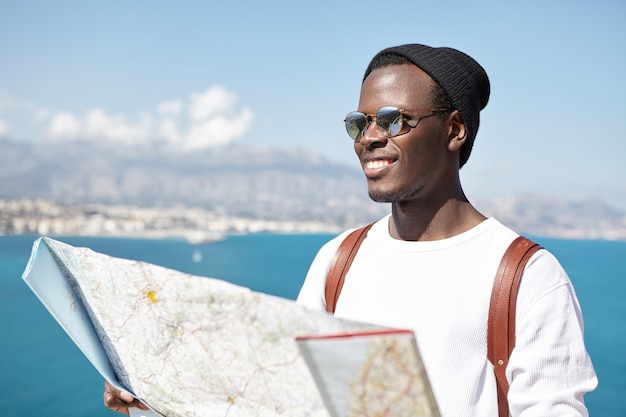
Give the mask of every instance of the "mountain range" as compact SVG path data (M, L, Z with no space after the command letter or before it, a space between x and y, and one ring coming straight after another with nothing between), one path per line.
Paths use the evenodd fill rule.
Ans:
M84 142L33 144L5 141L0 141L0 199L39 198L70 204L95 203L99 204L171 207L179 205L204 208L234 216L275 220L312 220L343 224L359 223L378 217L387 211L386 206L370 202L365 189L363 174L354 168L300 149L271 149L237 145L192 152L178 152L163 148L130 147L105 145Z
M161 147L114 146L82 141L59 143L52 142L35 144L6 140L0 140L0 199L43 199L69 204L98 204L149 207L170 207L177 206L198 207L228 215L256 219L295 221L315 221L349 227L368 222L380 217L389 211L388 205L373 203L367 195L365 180L359 169L301 149L271 149L240 144L191 152L180 152ZM520 232L536 235L553 237L626 239L626 214L597 200L565 200L542 196L508 196L475 203L484 214L494 216Z

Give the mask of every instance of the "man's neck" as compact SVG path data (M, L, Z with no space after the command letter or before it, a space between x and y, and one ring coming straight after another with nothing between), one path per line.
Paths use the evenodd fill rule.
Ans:
M476 210L464 196L457 198L451 198L437 204L397 203L392 203L392 214L389 224L390 235L395 239L410 241L433 241L452 237L471 229L487 218Z

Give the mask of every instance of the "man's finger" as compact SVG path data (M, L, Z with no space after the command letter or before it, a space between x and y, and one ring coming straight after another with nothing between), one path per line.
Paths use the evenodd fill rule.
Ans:
M143 410L148 410L149 408L131 395L131 394L124 390L120 390L112 386L112 385L105 381L104 402L106 407L115 411L129 415L127 408L132 407L136 407Z

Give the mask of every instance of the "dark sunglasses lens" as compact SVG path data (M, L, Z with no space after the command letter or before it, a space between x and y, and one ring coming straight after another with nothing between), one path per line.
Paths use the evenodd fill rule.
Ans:
M351 112L346 116L345 121L345 125L348 135L355 141L359 140L363 132L367 126L367 122L366 118L364 114L359 112Z
M389 137L397 136L401 130L403 126L403 118L401 113L398 108L392 107L387 106L380 109L377 113L376 122L379 127L384 134Z

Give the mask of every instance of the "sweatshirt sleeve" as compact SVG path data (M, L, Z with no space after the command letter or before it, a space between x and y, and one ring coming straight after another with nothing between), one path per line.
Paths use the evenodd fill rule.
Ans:
M326 243L318 252L309 268L304 282L296 301L299 304L314 310L326 311L325 292L325 288L326 278L330 265L339 246L351 230L348 230Z
M597 385L597 378L584 344L584 335L582 313L572 285L564 270L555 258L547 251L541 250L531 259L524 272L520 286L516 315L516 343L508 364L506 373L510 386L508 396L510 410L512 417L567 416L588 416L583 397L585 393L593 390Z

